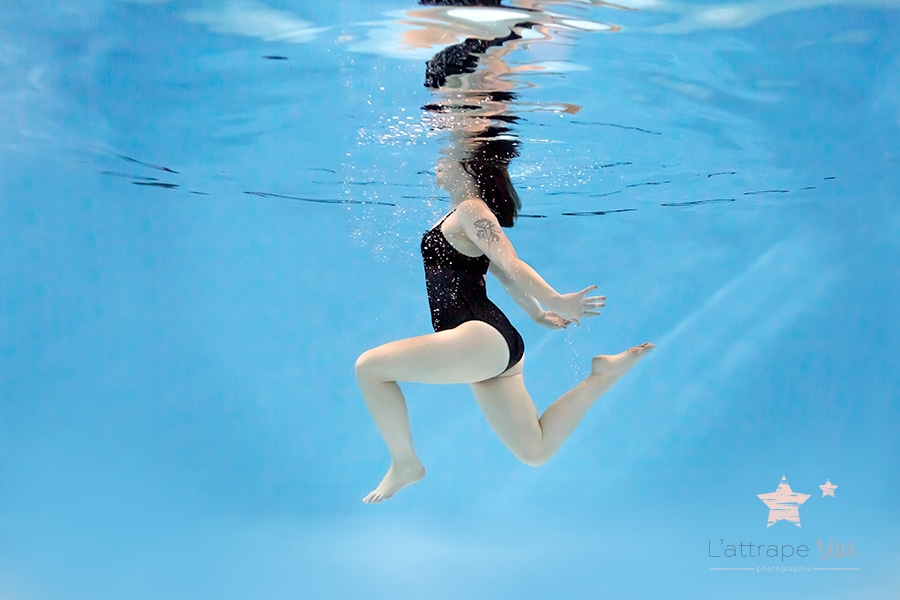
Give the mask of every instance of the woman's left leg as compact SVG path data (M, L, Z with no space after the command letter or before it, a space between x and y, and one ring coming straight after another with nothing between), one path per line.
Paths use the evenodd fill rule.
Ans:
M555 401L539 416L527 390L520 370L514 368L507 374L484 381L471 384L474 395L492 428L515 456L527 464L536 466L544 463L559 449L597 399L622 376L633 367L655 347L651 343L644 343L616 355L602 355L593 357L590 376Z
M440 384L451 383L470 383L490 379L505 369L509 355L505 340L497 330L483 322L470 321L450 330L391 342L363 353L356 363L356 374L360 389L374 421L386 443L391 457L391 466L379 486L362 500L367 503L378 503L389 498L402 488L424 478L425 471L415 452L409 424L407 406L397 381Z

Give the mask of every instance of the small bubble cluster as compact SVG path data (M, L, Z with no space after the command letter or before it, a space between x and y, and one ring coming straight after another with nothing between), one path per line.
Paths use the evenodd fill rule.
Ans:
M388 146L392 147L401 146L415 146L423 144L424 140L437 134L424 119L417 119L411 116L393 115L379 117L372 126L359 128L357 132L357 142L359 146L367 145Z

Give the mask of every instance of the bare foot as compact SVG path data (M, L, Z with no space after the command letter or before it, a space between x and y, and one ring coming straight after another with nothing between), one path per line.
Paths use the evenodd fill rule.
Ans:
M651 351L655 346L651 343L647 342L633 347L623 352L616 355L600 355L593 358L591 371L592 375L604 378L611 383L616 380L635 365Z
M397 492L401 489L417 482L424 478L425 474L425 470L421 463L416 463L408 465L400 465L392 464L387 473L377 488L368 494L362 501L367 504L377 504L389 499Z

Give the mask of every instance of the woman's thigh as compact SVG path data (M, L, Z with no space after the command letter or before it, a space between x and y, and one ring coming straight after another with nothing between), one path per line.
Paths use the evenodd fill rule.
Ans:
M496 329L481 321L469 321L451 330L394 341L367 351L357 360L357 372L360 377L374 377L383 381L397 381L438 384L478 382L494 377L505 370L509 357L509 351L504 338Z

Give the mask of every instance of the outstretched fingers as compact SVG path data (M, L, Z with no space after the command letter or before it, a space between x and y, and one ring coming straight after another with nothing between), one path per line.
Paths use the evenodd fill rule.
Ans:
M606 296L589 296L586 294L598 288L596 285L591 285L578 292L574 292L560 295L557 300L552 303L551 308L557 313L566 319L577 324L581 318L599 315L602 308L606 306Z
M606 306L606 296L586 296L587 293L596 289L597 289L597 285L590 285L579 293L582 297L582 312L580 317L600 316L600 310Z

